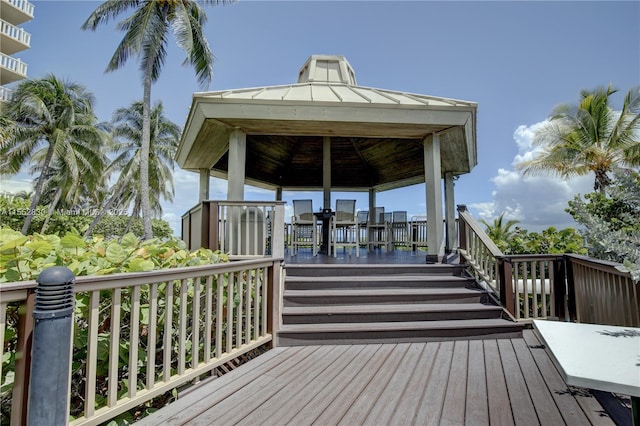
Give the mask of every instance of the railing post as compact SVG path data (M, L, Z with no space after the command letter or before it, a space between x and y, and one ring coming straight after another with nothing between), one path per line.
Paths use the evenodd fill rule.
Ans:
M27 422L27 409L29 394L29 386L31 367L31 354L33 338L33 314L35 303L35 289L29 289L24 304L19 308L18 332L16 354L14 382L12 394L12 398L11 417L10 422L11 426L25 425Z
M464 219L461 219L459 214L458 225L458 230L459 248L463 250L468 250L467 244L467 240L466 223ZM459 213L467 210L466 205L457 205L457 209ZM466 263L466 259L462 256L460 256L460 263Z
M276 204L274 211L271 227L271 256L275 258L284 257L285 248L284 227L284 204Z
M277 333L280 327L281 305L281 285L280 262L273 261L270 268L270 272L267 277L268 281L267 326L267 331L272 335L271 346L273 348L277 347Z
M207 201L209 208L209 215L207 219L209 224L208 228L209 232L208 236L210 249L215 251L220 249L220 234L219 211L219 206L218 202L212 201Z
M558 257L553 260L554 303L556 312L555 315L562 321L567 321L567 288L566 281L565 262L563 257Z
M507 258L502 257L498 258L499 284L499 291L501 304L515 317L517 317L515 310L516 306L514 302L512 268L511 260Z
M68 423L69 415L71 358L74 302L74 286L75 278L72 272L64 267L51 267L39 274L33 315L34 321L32 354L27 417L27 425L64 425Z
M570 322L577 322L577 308L576 304L575 283L573 268L573 263L570 257L565 255L564 257L563 255L566 272L567 300L567 315Z

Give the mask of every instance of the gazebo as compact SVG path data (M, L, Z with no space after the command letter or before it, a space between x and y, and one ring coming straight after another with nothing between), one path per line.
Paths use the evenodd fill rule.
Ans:
M279 201L283 190L323 190L324 208L330 208L330 191L369 191L369 211L375 206L377 192L426 182L428 261L439 261L445 250L445 228L442 223L446 220L447 248L454 248L455 220L453 180L455 176L470 172L477 163L476 134L477 103L472 102L356 85L355 72L344 56L328 55L313 55L302 65L296 84L195 93L176 156L177 163L183 169L200 173L199 200L209 199L209 176L216 176L228 180L227 201L243 201L245 184L274 190Z

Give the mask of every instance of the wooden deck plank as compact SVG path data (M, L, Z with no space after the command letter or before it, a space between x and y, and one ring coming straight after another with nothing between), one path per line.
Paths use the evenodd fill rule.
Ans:
M526 330L523 339L465 340L396 344L320 346L276 348L219 378L203 384L174 403L140 421L139 425L219 425L246 424L303 426L313 424L325 425L346 424L392 425L463 424L470 426L528 424L555 425L613 425L596 399L586 390L567 387L548 356L531 331Z
M337 424L348 410L353 402L354 396L359 395L370 381L372 376L379 370L395 347L397 345L382 345L367 363L349 383L342 391L340 395L348 395L351 397L336 398L329 404L313 424L323 425L328 424Z
M260 409L272 397L284 388L294 382L302 374L306 371L312 369L314 365L322 364L322 361L334 347L329 346L325 347L315 346L310 354L303 359L292 363L284 363L277 366L265 374L258 380L245 386L226 398L220 401L210 408L189 424L195 426L213 424L228 425L237 423L250 413ZM262 379L268 381L265 387Z
M463 425L465 421L466 389L467 385L467 370L469 346L469 341L455 341L451 366L441 416L440 425Z
M453 355L454 342L450 341L446 341L441 343L433 365L431 373L424 392L422 401L419 404L415 419L416 424L424 425L439 424L450 369Z
M589 391L585 389L570 387L565 383L557 369L549 357L544 347L532 330L525 330L523 333L523 338L530 350L533 358L541 373L554 400L567 424L613 425L615 423L603 411L602 407Z
M416 368L426 345L423 343L412 343L408 348L398 368L391 378L386 387L374 406L370 410L368 416L364 421L364 425L374 426L384 424L390 424L394 418L394 414L399 403L403 398L412 399L416 399L416 393L408 395L404 393L409 385L411 379L416 373ZM421 392L423 385L418 389Z
M484 340L484 345L487 387L488 403L490 424L510 426L514 424L513 414L505 379L505 376L496 340Z
M349 426L355 424L362 424L366 419L373 408L377 403L380 396L385 390L394 374L400 369L405 368L401 363L406 353L410 346L407 342L396 346L379 369L371 375L370 379L366 386L347 411L338 424L345 426Z
M393 424L398 425L408 425L415 424L415 418L417 409L426 389L426 384L429 380L440 344L439 342L425 343L416 366L399 403L395 408L393 415Z
M515 423L520 426L535 425L540 424L521 370L517 360L513 346L510 340L506 339L501 339L497 341L501 359L502 361L504 374Z
M538 416L539 422L544 425L547 424L562 424L563 420L562 416L556 405L554 400L547 388L546 384L538 368L528 347L523 339L512 339L512 344L527 386L529 390L529 394Z
M368 347L364 345L354 346L348 346L344 345L345 351L338 356L331 365L329 365L324 373L317 376L307 383L305 387L296 394L292 395L282 402L273 413L269 416L256 412L256 416L250 415L242 421L249 421L255 417L262 426L276 426L284 424L301 424L300 420L293 423L292 419L301 411L301 408L306 407L322 392L327 390L336 377L340 376L340 381L344 378L343 374L347 374L348 370L356 368L353 364L355 359L362 357L363 349ZM354 363L359 363L359 359Z
M469 346L467 376L467 385L465 413L465 424L470 426L489 425L489 417L487 395L487 383L483 342L478 340L468 342Z
M273 349L233 370L233 375L227 374L213 380L190 392L185 396L178 399L170 405L171 410L160 410L140 420L136 424L140 426L154 426L159 424L168 425L177 425L182 424L185 415L192 417L209 408L212 400L211 395L230 385L241 386L252 381L276 365L285 361L290 356L300 351L305 347L283 347Z
M372 359L383 345L358 345L351 348L361 348L357 356L353 360L343 364L342 370L318 393L290 419L290 424L295 425L301 425L312 424L326 409L334 400L342 394L345 394L344 390L359 373L363 369L369 366Z
M328 351L321 347L314 357L318 359L312 363L310 367L300 371L298 375L291 375L288 386L284 387L275 393L268 399L264 400L264 406L259 410L254 410L236 422L240 425L264 424L266 420L278 418L281 425L282 421L281 416L275 416L277 412L282 411L283 406L288 404L292 407L292 401L299 403L301 402L295 398L300 396L303 391L308 392L307 386L326 370L335 368L335 365L340 358L349 348L349 346L332 346ZM231 417L226 419L231 423L235 423L235 418Z
M283 365L288 366L299 362L307 357L314 349L310 347L303 347L301 350L293 352L290 356L284 356L276 358L277 362L270 363L266 366L262 366L257 371L253 371L240 377L235 374L231 376L228 374L222 377L227 378L228 383L224 385L214 383L211 395L203 399L183 410L175 412L173 417L165 420L163 424L170 425L180 425L191 422L199 416L201 416L221 401L231 397L239 391L249 386L254 386L259 389L263 382L261 380L267 380L266 373Z

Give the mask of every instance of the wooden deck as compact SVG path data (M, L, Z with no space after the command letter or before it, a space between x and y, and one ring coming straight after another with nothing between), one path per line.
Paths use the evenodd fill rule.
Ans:
M565 384L533 332L525 329L523 338L508 339L468 340L421 343L284 347L273 349L224 376L204 384L163 409L140 421L139 425L309 425L352 425L367 424L374 425L429 424L452 425L611 425L615 424L594 396L587 390L570 388Z

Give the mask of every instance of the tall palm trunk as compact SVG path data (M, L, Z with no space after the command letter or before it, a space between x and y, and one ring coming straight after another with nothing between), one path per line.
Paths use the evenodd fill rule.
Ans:
M149 176L150 137L150 119L151 89L152 79L151 77L153 56L148 59L148 64L145 68L145 73L143 95L143 116L142 137L140 153L140 186L141 206L143 222L143 239L149 239L153 238L151 215L150 199Z
M44 234L46 231L51 218L53 216L55 209L57 206L62 196L62 189L60 186L56 192L54 200L52 202L49 207L47 216L40 231L41 234Z
M127 180L123 180L115 189L112 196L108 200L100 210L98 214L93 220L88 229L85 231L84 236L87 237L90 235L95 227L104 216L108 210L112 207L115 201L121 196L125 186Z
M40 201L44 184L45 179L48 174L48 170L54 154L54 146L50 143L47 152L39 178L37 180L36 186L34 189L34 194L33 199L21 231L26 236L32 222L35 211Z

